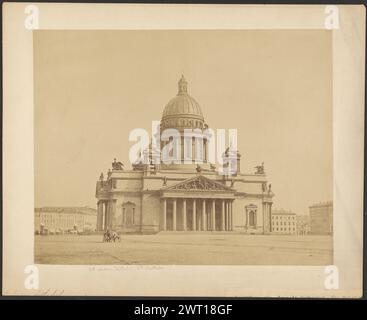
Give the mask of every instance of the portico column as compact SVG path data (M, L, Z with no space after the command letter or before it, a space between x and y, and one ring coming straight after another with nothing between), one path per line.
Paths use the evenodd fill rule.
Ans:
M203 140L204 150L203 149L204 156L203 154L204 159L204 163L208 162L207 161L207 145L206 138L204 138Z
M162 226L162 230L165 231L166 229L166 223L167 207L167 201L165 198L163 201L163 213Z
M184 163L185 154L184 151L185 151L184 149L185 141L183 135L181 138L181 163Z
M186 220L187 222L186 215L186 199L183 199L183 230L186 231L187 229L187 224Z
M212 231L215 231L215 199L213 199L212 202L212 220L211 218L212 222Z
M195 149L195 137L192 137L192 162L193 164L196 158Z
M228 200L225 200L225 230L228 231Z
M203 199L202 208L202 230L205 231L207 230L206 213L206 201L207 200Z
M230 222L229 220L230 226L230 231L233 231L233 205L232 207L233 202L231 200L229 205L230 209L230 220L229 218Z
M177 201L175 198L173 201L173 231L176 231L176 213L177 205Z
M269 203L269 230L270 232L274 231L272 230L271 217L271 213L272 203Z
M192 220L193 218L192 225L193 231L196 231L196 201L194 198L193 203L193 215Z
M264 233L266 233L270 232L271 220L270 222L269 217L268 213L269 211L268 207L270 205L266 202L264 202L263 205L263 223Z
M221 224L221 230L224 231L225 229L225 200L222 199L222 209Z
M229 229L229 203L227 199L226 204L226 231L230 230Z
M265 202L262 203L263 217L263 234L265 234L267 232L266 227L267 227L266 222L266 206Z
M105 230L105 219L106 221L105 214L105 206L104 201L101 201L102 205L102 217L101 221L102 220L101 222L102 226L102 230Z
M116 201L114 200L110 200L109 203L109 219L108 223L109 227L110 230L114 230L115 226L115 219L116 205Z
M202 231L202 223L201 218L202 216L200 212L199 205L200 201L198 201L197 204L196 209L197 207L197 214L196 212L197 220L197 231Z
M109 219L109 208L108 201L104 201L104 230L107 230L108 229Z
M97 228L96 226L97 231L102 231L103 229L103 201L98 201L98 207L97 224Z

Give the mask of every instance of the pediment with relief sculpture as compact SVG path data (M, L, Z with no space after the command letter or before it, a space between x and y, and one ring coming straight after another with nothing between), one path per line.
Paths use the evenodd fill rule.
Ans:
M181 182L167 188L164 190L169 190L190 191L234 191L234 190L218 182L212 180L203 176L198 176Z

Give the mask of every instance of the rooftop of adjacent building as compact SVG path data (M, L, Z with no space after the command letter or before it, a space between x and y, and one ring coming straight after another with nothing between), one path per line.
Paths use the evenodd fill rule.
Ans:
M272 215L295 215L297 214L292 211L288 210L286 210L281 208L279 209L273 209L272 211Z
M308 221L310 218L308 214L304 214L298 215L297 213L296 217L297 215L297 220L300 221Z
M331 201L327 201L325 202L321 202L313 204L310 206L308 207L311 208L315 208L328 207L333 206L333 202Z
M53 212L57 213L76 214L95 215L97 214L97 210L93 208L87 207L89 206L79 207L63 207L59 206L61 207L43 207L35 208L35 212Z

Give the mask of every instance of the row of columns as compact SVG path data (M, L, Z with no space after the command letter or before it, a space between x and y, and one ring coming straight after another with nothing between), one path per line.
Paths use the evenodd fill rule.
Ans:
M108 229L113 230L115 221L116 201L114 200L99 200L97 205L98 209L97 214L97 231L101 231L106 230Z
M170 156L172 157L176 154L177 160L181 160L183 163L185 160L190 161L200 160L205 163L207 162L208 154L209 140L205 137L200 138L192 137L188 139L189 141L185 143L185 138L182 136L180 140L177 140L176 145L176 149L170 149ZM165 143L164 143L162 147L173 141L171 140ZM195 142L197 138L198 142Z
M187 231L187 201L192 201L192 231L214 231L218 230L225 231L233 231L233 211L232 200L222 199L202 199L201 202L202 207L199 213L197 209L197 199L185 199L175 198L171 199L163 198L163 205L162 230L167 230L167 202L172 201L173 208L172 213L172 231L177 231L177 201L182 201L182 217L183 231ZM221 203L220 225L216 227L216 205L217 201ZM211 207L209 213L207 209L207 203Z

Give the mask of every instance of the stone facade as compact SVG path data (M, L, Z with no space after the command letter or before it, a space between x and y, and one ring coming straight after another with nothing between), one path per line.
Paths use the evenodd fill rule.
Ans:
M273 193L270 186L263 168L255 173L240 173L240 154L237 150L231 153L232 160L237 163L237 169L235 174L227 175L220 174L214 165L209 163L207 155L208 138L204 135L203 140L204 151L200 155L202 162L199 170L197 164L187 164L184 160L186 151L181 151L179 163L165 164L145 164L141 162L133 164L133 170L123 170L114 168L108 172L106 180L102 175L96 186L96 194L98 209L97 230L113 229L122 232L149 234L164 231L190 231L194 232L217 231L226 232L239 231L249 233L269 233L271 229L271 212ZM199 104L187 94L187 81L182 77L179 83L179 91L176 97L170 100L163 113L160 131L173 127L181 133L186 128L207 128ZM153 158L156 152L151 145L144 156ZM193 144L188 146L195 160L199 157ZM160 143L161 151L166 143Z

